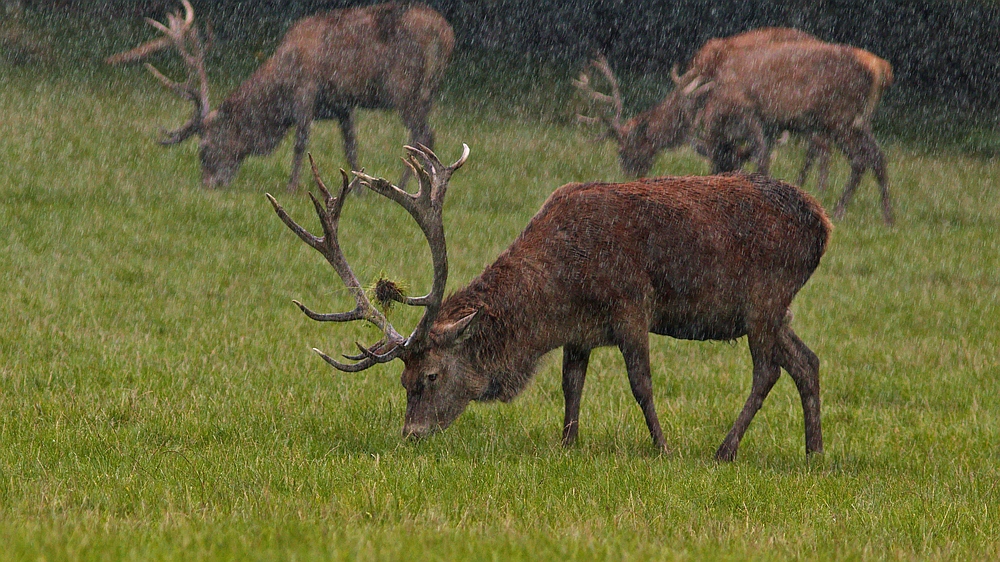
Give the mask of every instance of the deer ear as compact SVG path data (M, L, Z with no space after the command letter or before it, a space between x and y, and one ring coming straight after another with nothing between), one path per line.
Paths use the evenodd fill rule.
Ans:
M436 338L439 345L449 346L461 343L468 339L474 333L477 323L476 321L478 310L452 323L442 326L439 330Z
M698 99L707 94L714 88L714 81L710 81L692 91L688 96L694 99Z

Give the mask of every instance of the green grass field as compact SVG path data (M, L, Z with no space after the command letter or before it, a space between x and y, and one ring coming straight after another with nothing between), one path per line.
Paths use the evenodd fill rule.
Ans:
M750 391L750 359L745 343L697 343L652 337L655 397L672 455L655 453L616 350L600 350L592 359L581 417L581 444L566 451L559 444L562 409L558 352L544 360L533 384L513 404L474 404L448 431L415 445L399 438L405 401L398 362L353 376L330 370L309 348L335 353L378 338L370 327L312 323L290 302L294 298L320 310L348 309L352 303L332 269L281 225L263 195L270 191L300 222L317 224L304 192L285 194L291 143L270 157L249 159L231 188L202 191L195 142L166 149L155 145L159 124L176 126L188 112L140 69L108 70L86 62L40 68L0 68L0 540L0 559L169 559L572 559L997 559L1000 555L1000 330L997 326L1000 260L998 162L889 138L886 144L898 226L882 226L873 180L866 178L820 267L794 303L795 329L820 357L826 454L809 460L804 455L801 408L790 377L782 377L748 432L735 464L718 465L711 458ZM543 78L468 87L463 74L482 81L490 70L460 58L433 118L442 160L454 160L463 141L473 149L468 164L453 177L445 212L453 289L465 284L509 244L553 189L571 180L622 180L611 145L597 144L559 112L567 89L559 71L535 68ZM423 291L432 276L425 242L403 210L371 194L348 201L341 233L346 253L364 283L384 274ZM359 118L362 161L370 172L398 179L405 132L394 115L364 112ZM315 127L311 148L327 179L344 163L336 126L325 122ZM660 155L655 174L707 174L705 163L688 150ZM794 178L803 150L795 144L778 149L775 175ZM831 191L818 196L831 207L848 172L838 156ZM396 308L390 319L408 331L417 314Z

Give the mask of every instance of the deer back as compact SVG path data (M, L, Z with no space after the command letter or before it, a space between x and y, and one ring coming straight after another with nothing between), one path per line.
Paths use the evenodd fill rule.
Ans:
M682 86L688 83L696 77L700 77L704 80L714 79L717 72L723 63L731 56L747 50L757 49L777 43L801 41L820 41L817 37L805 32L793 28L775 27L764 27L727 37L710 39L695 53L690 62L683 78L678 79L678 85Z
M340 10L302 19L289 30L274 56L294 61L299 70L299 80L315 82L321 104L357 106L373 108L402 107L420 100L428 103L442 77L454 45L454 36L450 25L436 12L422 5L384 4L370 7Z
M873 76L854 54L851 47L823 43L795 42L779 44L769 48L744 52L730 57L718 70L715 81L729 89L730 95L728 99L718 96L712 96L730 103L751 105L756 114L766 121L784 128L833 130L849 127L858 117L863 115L873 84Z
M689 339L733 339L744 334L746 316L764 310L782 313L818 265L832 228L820 203L794 186L760 175L732 174L708 177L673 177L646 179L620 184L569 184L555 191L513 244L474 281L444 302L438 320L444 326L477 311L477 330L467 343L478 366L501 365L514 369L518 356L535 356L570 342L591 347L613 344L614 323L631 315L648 321L647 331Z

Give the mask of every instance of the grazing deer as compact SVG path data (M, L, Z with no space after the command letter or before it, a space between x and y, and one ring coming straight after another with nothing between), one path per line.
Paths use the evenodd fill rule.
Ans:
M752 393L715 456L722 461L734 460L741 437L784 368L796 382L804 413L806 453L822 451L818 359L792 331L788 306L821 261L832 227L819 203L798 188L759 174L644 179L625 183L570 183L556 190L509 248L468 285L444 299L448 270L442 211L449 179L470 153L466 145L459 161L445 167L427 147L405 147L421 189L413 195L383 180L356 172L353 183L342 170L342 186L336 198L327 190L314 166L312 170L323 200L311 196L324 233L316 237L295 222L271 196L267 196L281 220L306 243L320 252L335 269L356 301L355 309L345 313L319 314L295 301L307 316L318 321L368 321L385 334L380 341L341 362L316 350L333 368L352 373L399 358L405 363L401 380L408 396L403 435L421 437L449 426L472 401L511 400L530 382L540 358L552 349L563 347L562 385L566 404L562 440L568 446L577 438L580 401L591 349L616 345L624 356L629 381L656 447L667 448L653 402L648 333L694 340L732 340L747 335L753 363ZM414 218L429 242L434 269L432 289L425 297L406 297L391 281L380 280L374 291L379 301L426 307L414 331L404 339L370 301L344 256L336 234L346 195L355 181L401 205Z
M354 108L395 109L409 130L412 142L433 146L433 134L427 119L455 43L452 28L440 14L422 4L394 3L332 11L300 19L287 32L273 55L214 110L210 110L203 45L189 0L182 0L185 14L169 13L167 25L148 19L164 36L106 60L111 64L141 60L156 51L174 45L189 70L186 83L173 82L149 64L145 67L160 81L178 95L194 103L194 115L180 128L167 134L160 144L173 145L197 134L201 137L200 149L204 186L228 185L248 155L267 155L275 149L291 126L296 127L289 191L297 187L301 162L307 146L312 120L337 118L341 128L346 155L352 169L359 169L352 113Z
M715 173L736 170L751 156L763 174L769 171L771 147L777 134L784 130L813 135L817 144L810 147L800 181L804 179L813 158L821 152L825 138L837 143L851 161L852 173L833 215L840 219L864 172L871 168L881 189L884 220L891 225L892 219L884 158L871 132L870 119L884 88L891 82L891 66L880 58L856 48L799 38L782 40L743 49L734 48L703 59L698 57L683 77L672 71L677 86L659 105L623 123L621 98L616 79L603 56L591 61L575 85L595 100L612 106L613 116L581 119L590 122L604 122L619 145L619 158L624 172L642 176L650 169L654 156L660 149L677 147L688 140L697 127L703 131L702 141ZM593 89L589 68L599 71L611 86L611 95Z
M816 36L793 28L775 27L764 27L723 38L714 38L707 41L692 58L685 73L680 75L676 64L671 70L671 77L677 87L682 88L696 80L706 83L715 80L718 69L727 59L735 53L767 47L778 43L803 41L822 42ZM829 168L830 147L828 139L816 134L810 136L803 167L798 177L797 185L803 186L813 163L818 159L818 190L825 191ZM697 148L704 156L708 156L708 150L700 143L696 143ZM744 151L740 156L741 163L750 157L749 151Z
M809 42L817 44L827 44L815 36L793 28L764 27L727 37L711 39L694 55L684 75L679 75L676 64L671 71L671 77L678 87L682 88L697 79L703 82L715 80L719 69L734 55L741 55L748 51L770 48L778 44L793 42ZM870 125L872 116L885 90L894 80L891 64L867 51L853 47L848 47L859 62L868 69L873 78L863 112L858 118L858 125ZM814 161L819 160L817 185L820 191L825 191L829 167L830 139L818 134L811 134L805 160L797 181L798 186L804 185ZM750 155L747 151L740 160L744 160Z

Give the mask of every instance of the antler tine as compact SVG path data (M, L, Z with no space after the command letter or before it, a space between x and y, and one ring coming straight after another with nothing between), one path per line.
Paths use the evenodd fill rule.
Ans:
M141 61L153 53L158 52L172 45L172 40L168 37L159 37L130 50L114 54L105 58L105 63L111 65L130 63Z
M339 220L347 194L356 184L357 180L349 181L349 175L342 169L340 169L342 180L341 190L337 198L333 197L320 175L310 151L308 155L314 180L323 196L325 204L330 214L332 224L336 225ZM322 215L323 209L310 191L310 195L318 214ZM327 222L323 221L325 236L329 236L332 234L326 231ZM332 236L336 237L336 230L333 230Z
M419 194L425 198L429 197L435 207L440 208L443 202L450 179L454 171L462 167L470 154L470 150L467 144L463 143L463 151L461 157L450 166L444 166L434 152L424 145L419 143L415 146L404 146L413 162L407 162L419 178L427 177L428 187L426 195L423 183ZM430 167L430 174L426 171Z
M367 348L356 342L356 345L361 352L360 355L366 359L370 359L378 363L385 363L393 360L399 357L405 349L403 346L395 346L390 348L387 352L380 354L375 352L376 347L374 346ZM346 354L345 357L350 358Z
M185 10L185 15L184 22L186 27L190 27L193 23L194 19L194 12L193 7L188 0L181 0L183 6Z
M339 362L326 354L317 348L313 348L313 351L322 357L328 364L341 371L346 372L359 372L369 368L375 365L375 361L371 359L367 359L353 364L347 364Z
M620 127L620 122L623 109L623 104L619 86L615 77L606 58L603 54L598 54L591 63L594 67L603 74L608 81L612 89L610 101L613 105L615 112L612 122L613 126L617 128Z
M377 351L381 349L388 341L384 338L364 349L368 353L362 353L355 355L342 354L345 358L354 361L359 361L365 359L370 354L377 354ZM355 344L361 346L358 342Z
M364 359L352 364L347 364L339 362L318 349L313 347L313 351L320 355L327 363L341 371L348 372L359 372L369 368L377 364L389 362L399 357L404 350L404 346L396 346L384 355L364 355ZM353 356L344 356L353 360ZM366 351L368 349L358 346Z
M182 83L173 81L149 63L144 64L148 71L165 86L177 95L192 102L195 106L193 116L179 128L173 131L167 131L160 143L165 145L178 143L198 132L210 110L207 74L204 65L204 48L197 28L194 24L194 9L188 0L181 0L184 11L183 16L180 11L167 13L166 24L146 17L147 23L159 31L163 36L130 51L111 56L106 59L108 63L129 62L139 60L152 53L172 44L177 50L188 69L188 78Z
M187 83L183 84L173 81L160 72L156 67L149 63L144 63L144 67L158 80L166 87L172 91L177 95L186 99L196 101L196 96Z
M614 113L613 116L603 115L599 117L590 117L578 114L577 118L580 123L592 124L604 123L616 137L621 137L621 118L623 111L623 105L619 87L608 62L603 54L597 54L589 61L578 79L571 82L590 100L601 104L610 105ZM592 67L604 76L611 88L611 95L596 90L593 86L591 77L587 69ZM599 138L605 138L605 134Z
M405 192L383 179L375 178L359 172L354 172L363 185L403 206L414 219L427 239L431 251L434 273L432 287L429 293L420 297L393 296L392 299L407 305L425 307L424 314L414 330L403 345L408 349L419 347L425 339L440 308L446 286L448 273L447 252L442 219L443 201L451 175L465 163L470 153L469 147L464 143L461 157L450 166L444 166L431 149L422 145L404 147L408 154L404 161L410 166L419 180L420 190L415 194Z
M138 62L143 60L150 55L176 43L174 28L178 31L186 32L194 23L194 9L187 0L181 0L184 8L184 17L181 18L180 12L172 12L167 15L168 26L150 18L144 18L147 23L165 35L149 41L135 48L108 56L104 62L111 65ZM174 24L175 19L178 23Z
M320 177L315 161L310 157L314 178L323 198L322 202L310 192L310 196L322 226L324 235L320 237L313 235L295 222L270 194L266 194L280 220L302 240L323 255L340 277L355 300L356 307L349 312L324 314L314 312L295 300L295 304L310 318L319 321L330 321L341 322L357 320L365 320L379 328L385 336L381 342L373 346L361 357L347 357L351 359L362 359L357 363L348 365L336 361L317 350L327 362L342 371L355 372L369 367L378 362L387 362L397 357L403 350L393 351L403 343L404 339L378 310L370 302L343 254L337 238L340 217L345 198L352 185L346 172L342 171L342 186L338 197L333 197ZM375 352L388 345L393 346L381 355Z

